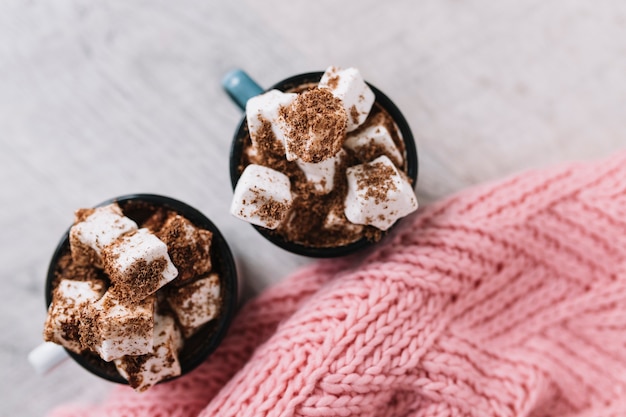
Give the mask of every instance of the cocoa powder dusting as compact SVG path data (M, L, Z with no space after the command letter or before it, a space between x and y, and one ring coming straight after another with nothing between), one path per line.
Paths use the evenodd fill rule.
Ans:
M365 197L366 199L373 198L376 204L380 204L385 201L389 192L397 190L396 184L393 181L392 177L395 173L395 171L392 167L388 166L381 162L363 164L363 170L357 173L356 177L357 181L357 186L359 190L366 190Z
M394 161L402 171L406 172L407 168L407 163L405 155L406 150L404 141L397 126L390 115L376 102L375 102L370 113L363 124L353 132L356 134L360 133L364 130L372 126L382 126L386 128L390 135L397 149L403 157L403 161ZM361 162L367 162L385 153L381 149L375 149L359 155L358 156Z
M90 350L94 348L99 341L98 334L98 330L97 325L100 320L98 312L93 312L96 314L85 314L81 315L80 342L81 346L83 350Z
M143 382L143 377L141 371L147 361L152 355L146 354L147 355L130 356L126 356L124 360L124 366L125 370L129 376L128 381L129 385L133 388L139 387Z
M61 327L63 338L67 340L78 341L80 340L79 325L80 321L75 319L70 321L64 322Z
M75 223L81 222L85 220L88 217L95 212L95 208L82 208L84 209L79 209L75 211L74 215L75 219Z
M353 105L350 109L350 114L351 120L353 124L358 124L359 120L360 113L359 112L355 105Z
M143 228L147 228L151 232L155 234L162 229L167 219L171 216L172 212L162 207L160 207L155 209L153 214L147 218L147 219L142 225Z
M140 302L143 298L143 294L153 294L158 288L158 284L163 271L167 268L167 260L165 258L156 259L149 263L142 259L135 262L124 272L126 279L124 280L111 276L112 284L110 290L121 304L126 305L132 305Z
M380 156L385 155L391 159L395 163L400 163L400 161L396 161L392 156L387 153L387 149L383 146L374 142L374 139L371 139L367 145L368 146L362 146L355 150L355 154L358 159L362 162L366 162L371 161L375 159Z
M175 280L175 285L179 285L193 278L206 273L210 271L212 266L210 250L212 241L212 233L209 231L195 228L188 220L181 216L171 212L166 219L160 230L155 233L168 247L168 253L172 262L178 270L178 275Z
M105 274L100 270L90 265L77 265L72 258L71 253L68 251L61 255L57 264L54 269L54 279L52 284L53 288L56 288L62 279L68 279L78 281L88 281L99 280L106 283L108 280Z
M264 154L284 154L285 150L283 145L280 141L276 139L272 129L271 123L267 120L260 116L259 117L259 121L261 122L261 126L255 133L254 142L258 151Z
M183 287L172 289L169 291L168 298L169 302L177 306L179 310L183 310L190 314L204 315L209 310L220 304L221 300L219 298L210 297L209 303L198 304L193 302L192 295L201 288L195 283L191 283Z
M328 78L327 83L328 87L334 90L335 89L337 88L340 80L340 77L337 75L335 75Z
M280 110L279 115L286 120L290 128L289 135L291 139L287 141L287 151L294 154L304 162L317 163L335 155L341 148L345 139L347 124L347 116L340 100L332 95L329 90L316 88L308 90L298 95L291 105Z
M270 226L276 225L283 220L283 216L288 206L284 203L267 197L267 193L263 192L264 190L260 189L251 190L255 196L253 200L248 203L258 207L250 214L259 216L262 219Z

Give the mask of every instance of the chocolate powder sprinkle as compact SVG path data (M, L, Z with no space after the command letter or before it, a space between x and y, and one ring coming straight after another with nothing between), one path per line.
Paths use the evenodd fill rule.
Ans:
M365 199L374 198L376 204L380 204L386 200L389 191L396 191L397 187L393 180L393 175L395 174L395 170L391 167L380 162L362 164L363 170L357 173L357 186L359 190L366 190L365 195Z
M168 294L168 299L170 304L176 305L178 310L183 310L189 314L193 314L204 315L210 312L215 308L219 309L221 302L221 296L215 297L209 296L209 303L198 303L194 302L192 295L200 289L197 281L183 287L171 289Z
M280 153L284 154L285 152L283 144L278 140L276 138L273 132L271 123L267 120L260 116L259 117L259 121L261 122L261 126L255 133L255 143L258 151L263 154Z
M353 105L350 109L350 116L352 123L356 124L354 125L358 124L359 120L360 113L359 112L355 105Z
M142 300L145 294L152 294L158 289L158 285L163 272L167 266L167 262L165 258L158 258L149 263L142 259L135 262L130 268L130 272L125 272L125 275L130 278L127 282L120 281L114 282L110 289L122 305L132 305Z
M82 209L79 209L75 211L75 222L81 222L85 220L88 217L95 212L95 209L91 208L86 208Z
M97 323L98 323L100 314L96 312L96 314L92 316L85 314L81 315L80 342L81 346L83 350L88 350L93 348L96 344L98 340L96 336L98 334Z
M376 101L365 122L352 133L359 134L364 130L372 126L384 126L390 134L394 143L401 155L405 155L406 148L403 139L397 126L391 117ZM367 158L372 157L370 161L383 154L385 152L366 152L368 153L359 155L359 158ZM397 164L399 169L406 172L407 168L407 164L406 160L400 161L396 161L392 161ZM361 159L362 162L367 162L368 159Z
M88 265L82 265L76 264L73 260L70 252L69 251L60 256L58 264L55 266L54 273L54 279L52 284L55 289L62 279L69 279L77 281L83 281L102 280L106 283L108 281L104 273L100 270Z
M339 75L335 75L328 78L327 83L328 87L332 89L336 89L340 80L340 79Z
M279 224L282 220L288 208L287 204L273 199L265 197L265 195L258 190L254 190L255 197L250 204L257 206L257 209L251 214L260 216L267 224L271 226Z
M285 119L290 127L289 135L290 139L287 143L287 151L294 154L304 162L317 163L334 156L341 148L345 139L347 124L347 116L340 100L334 96L329 90L316 88L304 92L297 96L291 105L280 110L279 115Z
M400 161L396 161L396 158L388 152L386 147L382 145L375 143L374 139L370 139L366 146L362 146L354 150L356 157L363 163L374 160L380 156L384 155L390 158L396 165L400 163Z
M159 207L154 212L141 226L148 229L153 233L157 233L164 225L167 220L173 213L165 208Z
M182 284L187 281L211 270L211 258L210 251L212 240L212 233L209 231L195 228L189 221L182 216L170 213L160 230L155 235L167 245L169 255L172 262L178 270L178 275L174 280L176 285Z
M141 373L142 368L145 364L153 355L149 354L144 355L132 356L126 356L124 362L124 367L129 377L128 380L129 385L133 388L139 387L143 382L143 377Z

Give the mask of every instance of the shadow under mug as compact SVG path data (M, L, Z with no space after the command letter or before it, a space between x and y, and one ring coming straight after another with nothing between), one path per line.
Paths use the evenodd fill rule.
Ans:
M222 86L231 98L244 112L247 101L251 98L270 90L275 89L283 92L293 90L301 86L319 82L324 72L313 72L296 75L283 80L275 84L266 90L259 86L247 73L240 69L236 69L226 74L222 80ZM252 225L257 231L269 241L285 250L297 254L317 258L328 258L344 256L378 243L364 237L349 244L333 247L312 247L289 241L270 230L256 225ZM405 147L407 175L415 186L418 173L418 160L416 146L412 132L405 118L395 104L383 93L372 84L366 83L375 94L375 102L383 108L393 119L402 137ZM230 153L230 176L232 188L234 189L241 174L240 170L245 144L245 140L248 135L247 119L244 114L232 141ZM399 219L385 234L398 225L403 219Z
M150 215L148 207L162 207L182 215L197 227L208 230L212 233L211 256L212 270L219 275L222 299L221 310L217 318L204 325L190 337L186 339L183 348L179 354L179 360L181 367L181 376L190 372L206 359L217 347L225 335L237 309L238 301L238 281L235 263L231 250L219 230L209 219L196 209L180 201L168 197L151 194L131 194L107 200L97 206L100 207L117 202L125 215L140 224ZM85 369L94 374L109 381L124 384L129 384L117 371L113 362L105 362L97 354L89 352L78 354L66 349L69 356ZM47 274L45 292L46 306L51 304L55 277L60 258L69 252L69 228L59 243L52 257Z

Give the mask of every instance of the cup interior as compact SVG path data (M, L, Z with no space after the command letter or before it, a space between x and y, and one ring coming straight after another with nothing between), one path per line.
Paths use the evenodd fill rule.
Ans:
M257 231L269 241L285 250L300 255L317 258L328 258L344 256L353 253L370 246L375 243L365 237L345 245L333 247L312 247L289 241L273 231L252 224ZM402 136L405 145L406 173L415 186L418 174L418 160L416 144L412 132L406 119L397 107L388 97L372 84L366 83L375 94L375 102L383 108L394 120ZM233 191L243 170L243 154L246 143L246 138L249 134L245 114L239 125L232 141L230 155L230 174L231 184ZM311 72L293 76L277 83L267 90L276 89L283 92L295 89L306 84L318 83L324 72ZM403 220L399 219L383 236L398 225Z
M183 349L179 354L179 359L181 367L181 376L191 371L206 359L217 347L223 338L237 309L238 297L238 281L234 258L226 241L218 229L209 219L196 209L180 201L164 196L149 194L133 194L106 200L97 206L103 206L117 202L126 216L140 223L149 216L148 206L161 207L172 210L185 217L197 227L208 230L213 234L211 250L211 258L213 269L219 276L223 303L218 317L206 324L190 337L186 339ZM68 353L77 363L90 372L109 381L124 384L128 383L117 371L113 362L106 362L94 353L88 353L78 354L66 349ZM70 249L68 228L58 245L51 260L47 274L45 293L46 305L50 306L55 282L55 277L59 262L63 255L68 253Z

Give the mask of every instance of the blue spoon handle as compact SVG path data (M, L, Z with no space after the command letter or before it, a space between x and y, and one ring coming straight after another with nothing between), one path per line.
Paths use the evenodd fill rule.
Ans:
M264 89L257 84L246 72L240 69L236 69L226 73L222 80L222 85L224 89L233 100L241 109L245 111L245 107L248 100L253 97L263 93Z

